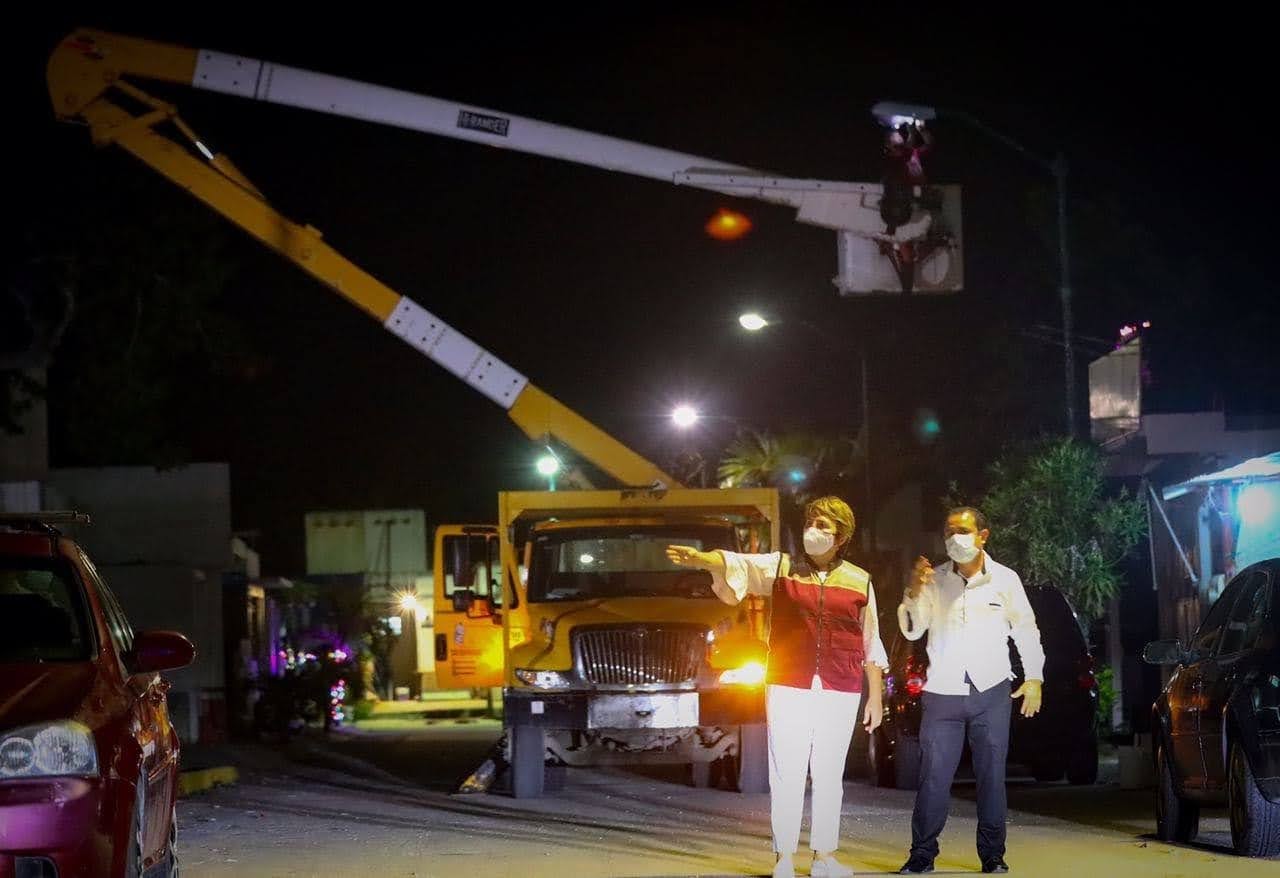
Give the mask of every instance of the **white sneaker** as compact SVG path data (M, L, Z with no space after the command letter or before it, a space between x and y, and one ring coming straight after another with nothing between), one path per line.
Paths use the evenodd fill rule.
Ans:
M854 870L850 867L836 860L833 856L821 857L815 856L810 872L812 878L852 878Z
M785 855L778 859L772 874L773 878L795 878L795 874L793 860L790 855Z

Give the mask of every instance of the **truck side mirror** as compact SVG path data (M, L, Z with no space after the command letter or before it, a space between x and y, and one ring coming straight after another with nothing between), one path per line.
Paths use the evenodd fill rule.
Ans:
M458 589L451 593L452 604L454 612L463 613L469 612L475 601L476 597L473 591L469 589Z

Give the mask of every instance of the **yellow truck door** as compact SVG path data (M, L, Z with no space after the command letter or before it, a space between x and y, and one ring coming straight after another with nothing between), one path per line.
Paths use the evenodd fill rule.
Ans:
M504 665L500 549L497 528L491 525L442 525L436 529L433 555L435 622L435 661L437 685L442 689L481 688L502 685Z

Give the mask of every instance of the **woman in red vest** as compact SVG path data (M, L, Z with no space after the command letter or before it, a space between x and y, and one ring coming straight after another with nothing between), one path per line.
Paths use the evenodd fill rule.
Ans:
M879 634L874 593L868 572L839 557L855 531L851 507L838 497L824 497L809 503L805 510L804 554L794 559L784 553L744 554L723 551L703 552L688 546L668 546L668 556L674 564L711 571L716 594L727 603L736 604L748 593L772 598L766 697L769 748L772 833L776 857L775 878L794 877L793 859L798 847L806 778L812 776L810 844L814 854L811 876L851 876L854 871L836 859L845 761L860 706L864 667L869 685L862 723L870 732L880 725L882 716L881 683L888 661Z

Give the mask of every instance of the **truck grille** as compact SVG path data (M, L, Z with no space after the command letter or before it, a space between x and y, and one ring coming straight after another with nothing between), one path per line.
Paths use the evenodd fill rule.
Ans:
M636 625L575 631L573 638L574 653L583 677L589 682L599 685L627 685L680 684L694 681L707 649L706 627L673 625L659 626Z

